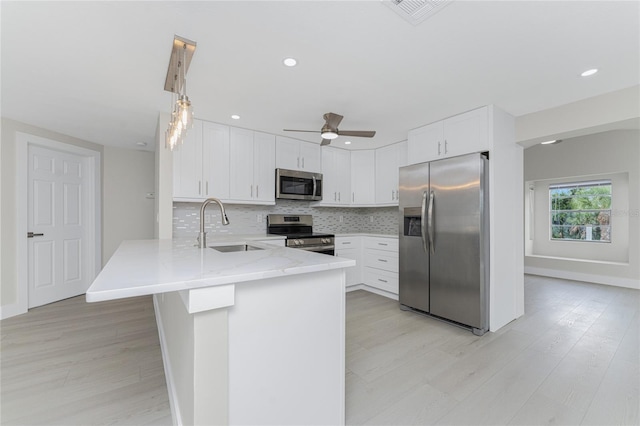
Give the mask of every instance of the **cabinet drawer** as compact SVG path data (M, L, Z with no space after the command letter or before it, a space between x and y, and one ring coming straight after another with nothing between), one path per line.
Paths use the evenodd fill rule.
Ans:
M364 247L367 248L381 250L391 251L398 252L398 238L368 237L364 238Z
M368 267L365 267L363 272L364 276L364 283L369 286L377 288L396 294L398 294L398 274L396 273L384 271Z
M356 249L360 247L361 243L361 237L335 237L335 245L336 249L344 248L345 249Z
M399 261L397 253L379 250L367 249L364 254L364 266L383 270L397 273Z

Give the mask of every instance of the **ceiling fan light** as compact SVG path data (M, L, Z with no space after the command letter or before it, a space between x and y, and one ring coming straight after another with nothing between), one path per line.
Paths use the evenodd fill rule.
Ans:
M337 138L338 136L338 134L332 131L323 131L321 134L322 138L332 140Z

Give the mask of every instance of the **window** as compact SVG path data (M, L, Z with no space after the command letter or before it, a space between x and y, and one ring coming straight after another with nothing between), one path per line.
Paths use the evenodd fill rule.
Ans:
M580 182L549 185L550 208L551 240L557 240L611 242L611 180L601 180L603 181Z

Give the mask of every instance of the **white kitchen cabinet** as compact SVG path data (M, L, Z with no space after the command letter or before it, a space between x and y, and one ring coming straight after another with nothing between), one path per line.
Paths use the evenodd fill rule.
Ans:
M400 143L387 146L377 149L375 154L375 202L379 205L398 205L399 191L398 182L399 184L399 167L406 165L407 157L407 142Z
M321 152L320 145L282 136L276 136L276 167L291 170L298 170L319 173L321 172Z
M228 198L229 194L229 126L198 120L194 120L194 126L187 133L184 143L172 153L173 157L173 198L178 201L198 201L210 197L215 197L223 199Z
M349 151L328 146L323 146L322 151L323 196L322 201L314 204L317 205L327 205L334 206L349 205L351 198L350 188L351 184L351 163Z
M398 240L395 238L373 237L366 236L361 238L363 239L363 281L365 285L394 295L398 295L398 284L399 280L398 276L399 260Z
M356 261L356 265L352 267L345 269L346 275L346 286L348 287L357 285L363 283L362 274L362 265L361 267L362 260L361 237L358 236L354 237L343 237L337 236L335 239L335 248L336 256L352 259Z
M469 153L485 151L490 148L488 130L489 116L487 107L484 107L461 114L409 131L408 142L408 156L409 164L415 164Z
M350 152L351 170L351 199L350 201L352 205L374 205L376 201L375 198L375 185L372 184L376 181L375 164L375 150L361 150Z
M275 180L274 176L275 164L275 136L238 128L230 128L230 149L229 162L230 170L229 197L231 201L255 204L275 204Z

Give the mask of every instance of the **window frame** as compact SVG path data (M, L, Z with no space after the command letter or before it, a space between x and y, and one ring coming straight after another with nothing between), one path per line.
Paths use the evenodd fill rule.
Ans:
M549 224L548 228L550 241L603 243L611 243L612 227L613 193L613 184L611 179L604 179L600 180L578 181L550 184L548 187L549 205ZM570 190L580 188L604 187L609 186L609 193L604 196L609 198L608 208L576 209L553 209L558 206L554 204L554 200L552 191L562 189ZM574 238L566 238L554 237L554 228L559 226L565 228L569 226L578 226L583 227L600 228L601 234L603 227L608 228L608 239L604 240L600 239ZM573 214L597 213L599 215L604 212L608 215L608 223L604 225L602 224L582 224L578 225L554 224L554 217L562 213ZM564 198L587 198L585 197L576 197L573 195ZM592 197L595 195L590 195L586 197Z

